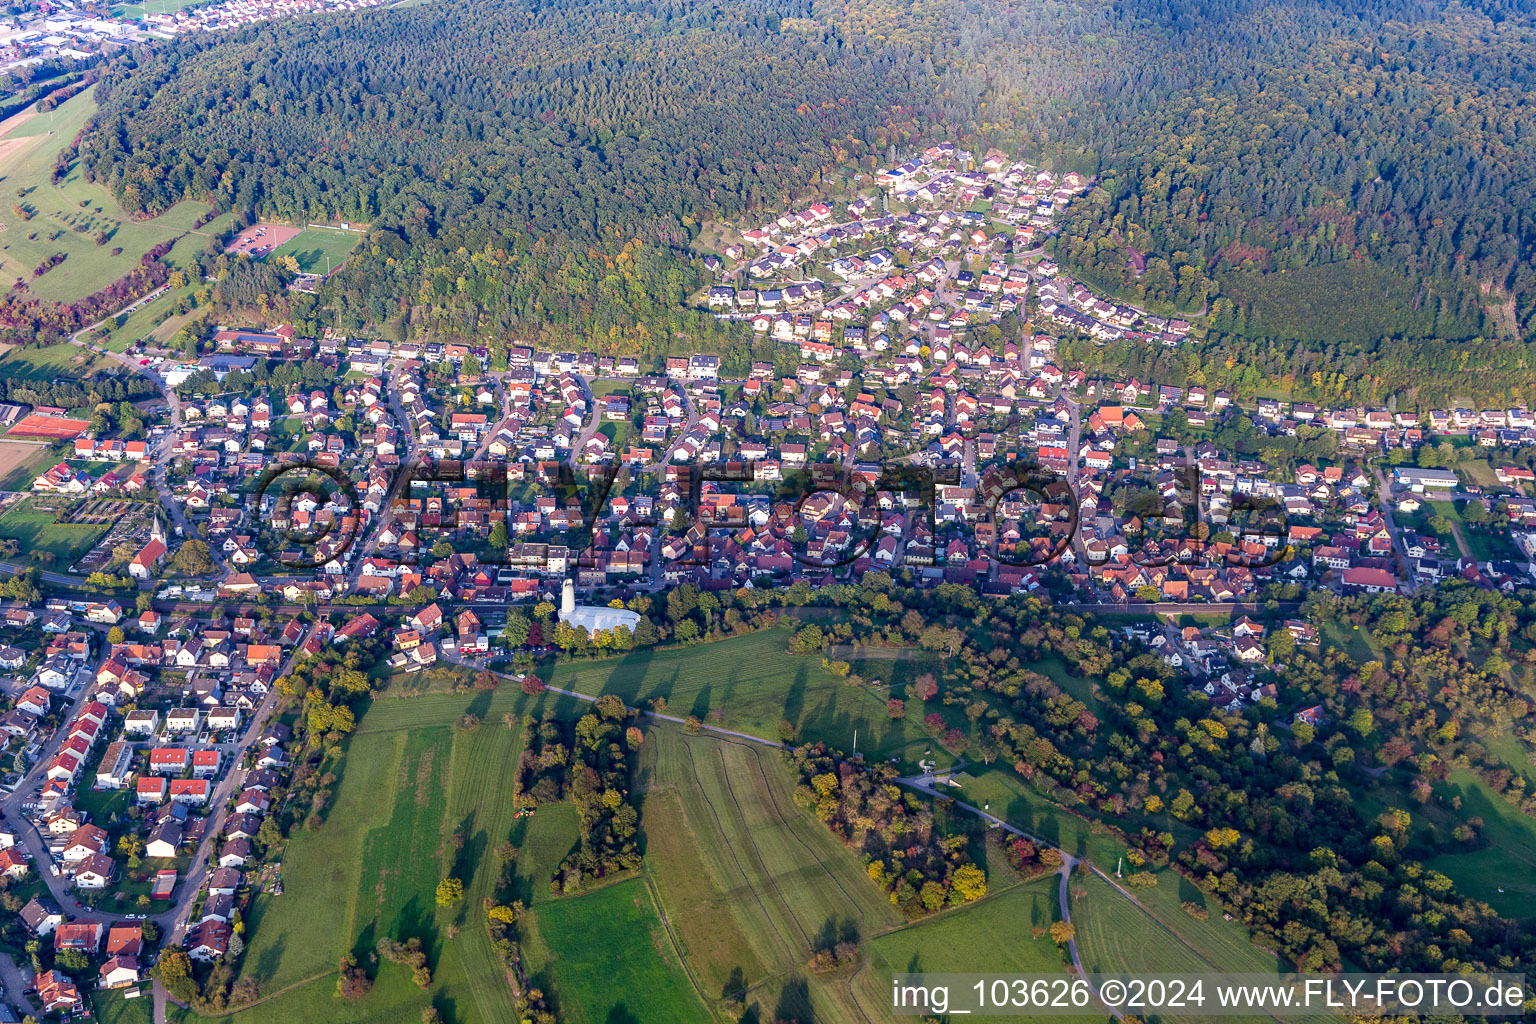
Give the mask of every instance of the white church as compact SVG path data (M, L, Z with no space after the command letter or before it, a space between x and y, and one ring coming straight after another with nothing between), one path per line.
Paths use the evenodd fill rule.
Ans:
M559 621L573 627L580 626L585 628L589 636L599 631L611 630L620 625L633 631L640 618L638 613L625 609L591 605L578 605L576 601L574 581L568 577L563 584L561 605L559 611Z

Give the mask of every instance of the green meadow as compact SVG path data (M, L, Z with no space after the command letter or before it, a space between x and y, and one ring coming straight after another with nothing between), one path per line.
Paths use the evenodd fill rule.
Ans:
M199 202L182 202L154 219L141 220L130 217L105 188L84 180L76 163L56 185L51 180L54 163L96 109L93 90L87 89L52 111L36 114L13 129L0 146L0 187L7 201L0 203L0 280L11 282L20 277L39 298L62 303L84 297L128 273L152 247L184 235L209 207ZM35 279L32 271L56 253L66 256L62 263Z

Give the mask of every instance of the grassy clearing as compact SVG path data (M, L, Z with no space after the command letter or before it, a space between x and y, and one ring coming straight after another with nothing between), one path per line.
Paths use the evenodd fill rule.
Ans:
M821 740L838 749L853 750L856 732L859 751L872 758L900 758L914 762L932 743L921 723L922 708L913 701L904 718L892 721L885 712L885 696L847 682L822 668L820 657L787 654L789 627L785 626L694 648L637 651L608 661L558 666L549 677L552 685L594 695L614 692L634 706L665 696L671 715L695 715L712 724L773 739L781 719L794 725L803 739Z
M615 658L562 664L540 672L550 685L594 696L613 692L632 706L642 706L657 696L666 698L669 715L695 715L708 723L766 738L777 738L780 720L792 722L804 740L822 740L841 750L852 750L856 732L859 751L872 758L899 757L914 764L933 744L922 724L923 705L911 700L902 719L890 720L885 708L886 693L852 685L821 667L821 657L787 654L790 627L781 627L694 647L636 650ZM419 724L450 723L467 710L497 720L522 697L515 687L505 686L491 695L472 696L433 692L400 700L380 700L360 728L408 728ZM423 675L396 678L385 693L411 694ZM427 682L428 690L450 685L454 677L446 676L438 683ZM893 678L885 662L871 674Z
M1007 768L995 767L988 770L974 764L968 768L959 788L952 788L948 792L957 799L979 807L1053 846L1060 847L1076 857L1088 860L1103 870L1113 871L1117 860L1125 851L1125 846L1110 833L1063 809L1032 788L1029 783Z
M1486 491L1495 491L1502 490L1503 486L1498 481L1491 461L1486 459L1459 461L1454 468L1463 479L1481 487Z
M1516 917L1536 917L1536 822L1492 792L1480 779L1465 769L1456 769L1436 794L1443 801L1460 798L1459 820L1480 816L1484 823L1481 833L1486 845L1472 852L1443 854L1428 861L1427 866L1448 875L1456 882L1458 890L1474 898L1484 900L1504 915Z
M358 737L350 743L341 767L342 778L331 814L337 827L312 830L296 829L283 855L284 896L258 895L253 906L244 970L270 992L314 976L335 971L341 953L348 949L353 907L363 884L360 870L364 838L387 821L393 807L404 746L404 736Z
M1536 785L1536 764L1531 761L1529 748L1514 735L1510 727L1504 727L1493 733L1477 737L1483 746L1513 772L1524 777L1529 785Z
M67 566L86 553L109 530L109 526L84 524L61 524L56 522L53 513L32 510L30 501L24 501L0 518L0 538L15 538L23 552L41 551L51 555L57 565Z
M0 280L25 279L36 296L55 302L69 302L94 292L127 273L154 246L185 233L209 207L199 202L182 202L153 220L133 220L105 189L84 180L76 164L56 186L50 181L54 161L97 108L91 90L86 90L51 112L36 115L19 127L0 149L0 175L7 197L0 214ZM67 258L57 267L34 279L33 270L46 259L61 252Z
M301 271L305 273L326 274L340 266L343 261L357 246L363 237L360 232L323 227L306 227L295 237L276 249L271 255L274 260L290 255L295 258Z
M83 378L99 367L112 365L86 349L66 342L41 347L12 348L0 360L0 377L47 381L63 376Z
M1342 650L1355 662L1362 663L1378 658L1378 653L1373 646L1367 631L1347 625L1339 620L1329 620L1322 625L1321 636L1323 641L1329 645Z
M151 1024L153 1017L153 1001L146 986L142 995L132 999L127 998L123 990L98 990L91 995L91 1002L100 1024Z
M185 319L171 314L177 302L195 292L195 286L190 284L180 288L170 289L127 316L120 327L114 326L102 346L111 351L122 352L138 341L149 338L162 343L170 338ZM175 320L168 334L161 329Z

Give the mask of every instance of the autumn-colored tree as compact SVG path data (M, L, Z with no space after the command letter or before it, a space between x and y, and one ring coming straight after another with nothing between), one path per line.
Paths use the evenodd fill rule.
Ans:
M445 877L437 884L435 894L437 905L446 906L456 903L462 899L464 894L464 888L461 880L454 877Z

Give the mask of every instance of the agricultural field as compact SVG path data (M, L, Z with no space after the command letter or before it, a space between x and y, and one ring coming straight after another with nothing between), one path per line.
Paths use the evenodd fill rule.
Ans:
M793 780L772 746L648 724L635 775L647 861L642 873L572 898L552 894L547 879L578 838L575 809L549 805L530 818L513 818L508 786L518 753L517 732L504 724L547 708L578 714L585 705L550 693L534 699L505 684L496 692L434 692L374 701L348 743L325 820L296 827L282 858L286 895L258 895L251 916L245 971L261 984L264 1001L225 1019L240 1024L292 1017L323 1024L359 1021L412 1024L428 1004L460 1024L511 1020L512 1000L479 915L482 900L492 894L526 903L522 945L535 980L571 1024L716 1020L738 998L764 1022L779 1017L847 1024L883 1019L888 972L907 969L1057 972L1062 955L1043 931L1058 914L1056 875L1023 882L999 865L988 869L993 891L979 903L908 924L863 873L858 858L793 800ZM901 749L913 739L882 740L883 698L822 670L820 659L787 655L783 628L712 644L557 667L552 683L590 693L619 693L632 704L667 695L672 714L694 713L770 737L787 714L808 732L860 729L860 747ZM1074 875L1073 916L1090 968L1267 971L1276 967L1236 923L1188 916L1180 900L1204 898L1167 872L1134 903L1094 875ZM975 765L956 794L1112 871L1123 849L1116 840L1037 795L1009 771ZM436 981L424 992L396 964L381 964L371 993L355 1002L334 997L337 962L344 951L364 955L382 936L423 940ZM856 937L866 954L857 967L820 975L807 968L812 949ZM450 874L466 882L463 903L440 909L432 898L437 879ZM922 663L871 658L899 690ZM496 889L504 841L517 847L510 892ZM603 956L590 953L596 933L602 934ZM459 727L466 713L479 719L476 728Z
M1280 963L1250 943L1242 926L1222 920L1219 908L1209 904L1207 921L1199 921L1181 908L1182 899L1205 905L1205 895L1171 871L1159 872L1159 884L1148 890L1139 890L1136 903L1097 875L1075 874L1072 881L1072 918L1084 969L1090 973L1132 972L1170 974L1223 973L1280 973ZM1169 1014L1161 1019L1172 1022L1184 1019Z
M644 879L632 878L588 894L549 904L532 915L526 948L540 984L550 993L561 1020L577 1024L665 1021L681 1024L709 1024L714 1019L693 991ZM599 936L601 954L593 947Z
M72 563L91 549L110 527L98 524L68 524L59 522L57 513L39 507L35 498L19 504L0 518L0 540L15 539L23 552L41 552L51 557L56 565L63 567Z
M900 925L902 917L863 873L858 860L815 819L792 803L792 779L774 750L739 741L687 735L670 725L649 731L640 769L647 868L697 987L710 999L735 993L765 1021L781 1017L837 1022L862 1020L843 980L824 978L805 969L812 950L846 938L864 939Z
M63 451L52 445L14 440L0 440L0 490L26 490L35 478L43 473L63 455Z
M946 973L991 972L1065 976L1063 953L1046 934L1036 935L1035 929L1047 929L1058 917L1058 875L1052 874L993 894L975 904L885 934L868 943L867 964L851 986L869 1020L878 1020L889 1014L890 996L887 979L893 974L915 972ZM987 1018L1002 1022L1020 1022L1046 1019L1019 1015L1001 1015Z
M0 280L24 279L37 296L55 302L68 302L92 293L127 273L153 246L186 233L209 208L201 202L182 202L153 220L132 220L105 189L84 180L77 165L56 186L50 179L56 156L67 146L96 108L89 88L54 110L36 115L14 128L0 144L0 184L8 200L0 208ZM33 269L58 253L66 258L49 272L34 278Z
M262 1002L222 1019L237 1024L289 1019L324 1024L357 1021L418 1024L423 1007L433 1005L457 1024L495 1024L512 1018L511 994L480 917L481 899L491 894L501 867L492 851L506 840L520 848L517 869L525 901L547 893L547 878L577 839L574 807L548 808L531 819L514 819L507 786L518 752L517 732L490 718L474 731L455 727L464 707L459 708L441 721L380 721L365 713L338 766L335 798L319 823L296 827L282 856L284 895L257 895L251 912L244 970L261 984ZM403 966L382 963L370 994L355 1002L334 998L336 971L343 952L367 953L381 937L422 939L435 979L430 990L418 989ZM452 908L437 908L433 894L437 881L453 872L465 882L465 900ZM536 713L557 703L518 695L515 711ZM382 702L375 709L443 702L431 696L417 701ZM206 1020L184 1012L183 1021Z
M339 267L343 261L361 241L363 236L361 232L325 227L305 227L295 236L273 250L272 257L278 259L291 256L295 259L301 272L325 275Z

